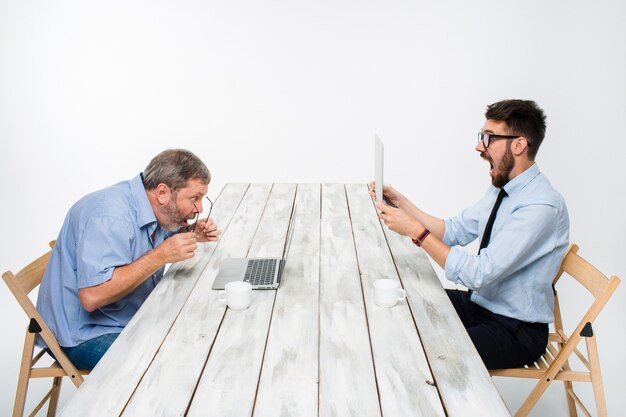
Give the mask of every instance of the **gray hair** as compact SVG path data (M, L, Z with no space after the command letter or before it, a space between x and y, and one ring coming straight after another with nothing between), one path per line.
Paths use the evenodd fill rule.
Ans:
M209 170L206 166L196 155L189 151L182 149L170 149L162 152L152 159L142 174L143 182L146 190L150 190L154 189L161 183L163 183L175 191L186 186L188 180L197 179L208 185L211 179Z

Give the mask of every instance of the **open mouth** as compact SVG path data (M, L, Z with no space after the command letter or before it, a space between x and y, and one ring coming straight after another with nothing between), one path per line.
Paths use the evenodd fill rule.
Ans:
M485 161L489 163L489 168L490 166L489 173L492 177L493 176L495 171L493 160L485 153L481 153L480 155Z
M188 217L184 218L181 220L181 224L184 226L186 226L190 225L190 221L191 221L197 218L197 213L192 213L194 212L190 213Z

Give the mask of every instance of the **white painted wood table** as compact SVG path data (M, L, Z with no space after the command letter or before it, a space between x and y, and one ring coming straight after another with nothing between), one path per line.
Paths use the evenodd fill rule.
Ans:
M382 227L365 184L227 184L218 197L211 214L224 232L219 242L201 245L193 259L173 265L125 330L62 411L61 416L266 416L390 416L511 416L459 320L424 252L406 239ZM231 311L217 301L217 292L210 288L223 257L267 256L281 257L294 203L296 213L292 241L280 289L253 291L252 307L244 311ZM400 280L407 293L407 300L388 310L374 305L370 290L373 281L380 278Z

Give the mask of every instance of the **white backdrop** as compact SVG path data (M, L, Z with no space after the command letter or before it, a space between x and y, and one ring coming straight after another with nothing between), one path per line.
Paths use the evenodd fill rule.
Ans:
M376 131L386 144L386 179L426 210L443 218L478 200L489 184L488 167L473 150L486 105L504 98L534 98L548 114L548 134L537 159L541 168L568 202L571 224L571 241L581 244L581 253L605 272L626 278L624 170L626 133L626 3L619 1L382 1L378 0L258 1L22 1L0 0L0 177L2 182L0 270L17 270L45 250L48 241L56 237L68 208L84 194L138 174L155 154L166 148L185 147L197 153L208 165L214 177L208 195L215 197L225 182L367 182L373 175L373 136ZM626 289L622 284L596 324L610 415L617 415L626 405L622 389ZM3 341L0 359L0 415L8 415L12 406L26 318L4 284L0 284ZM562 386L552 387L533 415L566 416ZM515 410L531 387L526 381L496 380L508 405ZM73 389L67 380L61 402L71 397ZM590 398L590 390L583 388L583 397Z

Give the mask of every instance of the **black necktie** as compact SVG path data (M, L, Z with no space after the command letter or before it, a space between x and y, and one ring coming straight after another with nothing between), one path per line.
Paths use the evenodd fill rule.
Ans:
M480 244L479 252L489 244L490 237L493 226L497 212L500 206L503 199L507 194L504 189L500 189L500 191L498 195L495 203L488 219Z

